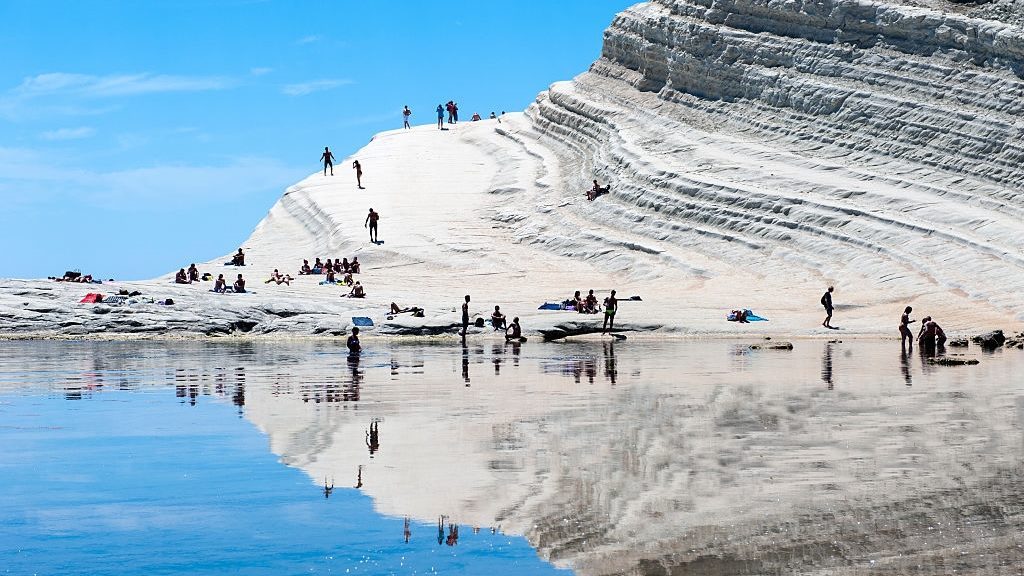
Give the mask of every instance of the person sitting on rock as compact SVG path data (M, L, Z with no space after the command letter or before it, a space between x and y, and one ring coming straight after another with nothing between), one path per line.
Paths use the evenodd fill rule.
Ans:
M245 285L245 281L243 278L242 274L238 274L236 280L233 284L232 288L235 293L246 293Z
M500 306L496 305L494 311L491 315L491 322L494 330L502 330L506 329L506 318L504 314L500 310Z
M193 262L187 271L189 283L199 282L199 273L196 266Z
M595 314L598 312L597 308L598 302L593 290L589 290L588 295L585 300L584 307L584 312L590 314Z
M175 283L180 284L188 284L190 283L187 276L186 272L184 268L182 268L176 274L175 279Z
M347 258L347 257L342 259L341 266L341 270L342 272L347 273L351 272L351 266Z
M595 200L598 196L609 193L610 189L609 187L601 187L596 179L593 182L593 187L587 191L587 199L591 201Z
M357 257L353 257L350 266L350 270L352 274L360 274L360 264Z
M243 248L239 248L237 253L232 257L231 265L238 266L245 266L245 256L242 249Z
M323 268L325 274L332 274L336 271L332 262L330 258L327 258L324 264Z
M335 258L333 263L333 267L336 273L343 273L343 267L341 262L339 259Z
M308 275L312 274L312 270L308 262L308 259L304 259L301 267L299 273L301 275Z
M482 120L482 119L478 112L477 114L476 112L472 115L471 120L472 121L478 121Z
M320 258L316 257L312 272L318 275L323 273L323 265Z
M225 293L227 289L226 282L223 274L219 274L215 282L214 286L213 291L217 293Z
M344 285L349 286L353 285L353 278L351 272L346 272L343 276L341 283Z
M357 280L352 287L347 297L354 298L365 298L365 291L363 287Z
M330 284L336 284L336 277L333 268L326 268L326 277L324 282Z
M575 311L579 313L583 313L585 304L581 296L581 292L578 290L574 292L572 300L572 305Z
M518 317L514 317L511 323L506 330L506 336L505 334L506 341L517 340L522 340L522 332Z

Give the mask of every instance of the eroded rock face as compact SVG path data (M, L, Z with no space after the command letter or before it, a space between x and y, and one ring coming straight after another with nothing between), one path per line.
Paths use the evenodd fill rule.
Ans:
M557 191L584 189L594 176L614 191L596 200L597 209L568 214L563 209L533 218L503 214L511 225L521 221L522 240L571 253L570 241L545 232L542 220L582 220L580 258L615 250L606 266L645 277L667 267L691 268L694 275L719 276L738 266L756 266L768 276L821 274L847 284L868 285L895 298L919 291L925 282L964 292L1006 310L1021 310L1024 258L1018 248L1024 240L1024 148L1019 137L1024 126L1024 32L1001 22L923 8L854 0L658 0L635 6L618 15L606 33L601 58L573 81L554 84L527 112L535 133L508 133L528 153L549 159L542 180L556 175L569 182ZM613 232L589 235L598 225ZM949 2L927 4L955 8Z

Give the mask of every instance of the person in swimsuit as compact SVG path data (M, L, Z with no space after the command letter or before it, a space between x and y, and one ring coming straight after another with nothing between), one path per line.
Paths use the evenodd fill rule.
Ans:
M597 313L597 299L594 293L593 289L589 289L585 302L585 313L591 313L589 314Z
M518 317L514 317L511 324L509 326L506 331L506 341L517 341L522 339L522 332Z
M411 111L407 105L403 108L403 125L404 129L409 129L411 128L410 124L409 119L411 115Z
M834 290L834 286L829 286L827 290L822 296L820 301L826 312L826 317L822 324L824 327L831 328L830 323L834 308L832 301L832 293Z
M188 279L184 267L176 274L175 279L175 283L180 284L188 284L190 283Z
M500 306L496 305L494 311L491 316L491 320L494 330L502 330L506 329L506 318L504 314L500 311Z
M329 150L329 148L325 146L324 152L322 153L321 160L324 165L324 176L326 176L329 167L332 177L333 175L333 162L334 156Z
M469 311L470 295L466 295L464 303L462 305L462 317L461 319L462 327L461 335L464 339L468 331L469 319Z
M236 280L233 285L233 291L236 293L246 293L245 285L245 281L242 276L242 274L238 274Z
M618 299L615 297L616 291L612 290L609 296L605 298L604 302L605 310L605 317L602 332L606 332L609 330L613 330L614 321L614 317L617 311L618 305Z
M356 355L360 354L361 350L361 345L358 337L359 331L359 327L353 327L351 336L348 337L347 342L347 347L350 355Z
M361 165L358 160L355 160L352 165L352 168L356 170L357 182L357 186L359 189L363 189L361 184L361 180L362 172Z
M912 311L912 307L907 306L901 316L899 331L901 335L901 346L906 348L907 341L909 341L911 350L913 347L914 336L909 328L909 324L915 322L915 320L911 320L909 316Z
M226 281L223 274L219 274L215 282L214 288L214 292L218 293L222 293L226 292L227 287L226 285Z
M196 282L200 281L198 269L194 263L192 263L189 268L187 272L188 272L188 279L189 283Z
M377 238L378 222L380 215L371 208L364 222L364 228L368 226L371 242L376 244L378 240Z

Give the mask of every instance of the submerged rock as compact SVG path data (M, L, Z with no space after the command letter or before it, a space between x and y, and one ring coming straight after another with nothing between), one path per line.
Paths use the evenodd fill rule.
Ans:
M794 345L790 342L781 342L769 342L753 344L748 347L752 350L792 350Z
M948 366L971 365L975 365L979 364L979 360L975 358L969 358L950 356L946 356L944 357L940 357L928 358L929 364L936 365Z
M971 340L985 349L991 350L1002 346L1006 340L1002 330L994 330L974 337Z
M959 337L949 340L947 345L951 347L965 347L969 346L967 337Z

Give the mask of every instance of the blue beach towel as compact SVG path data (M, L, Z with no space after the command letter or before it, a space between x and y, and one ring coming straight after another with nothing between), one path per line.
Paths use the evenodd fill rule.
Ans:
M537 309L542 310L563 310L562 305L558 303L547 303L547 302L543 304Z
M352 317L352 322L354 326L361 327L373 327L374 325L373 321L368 317Z

